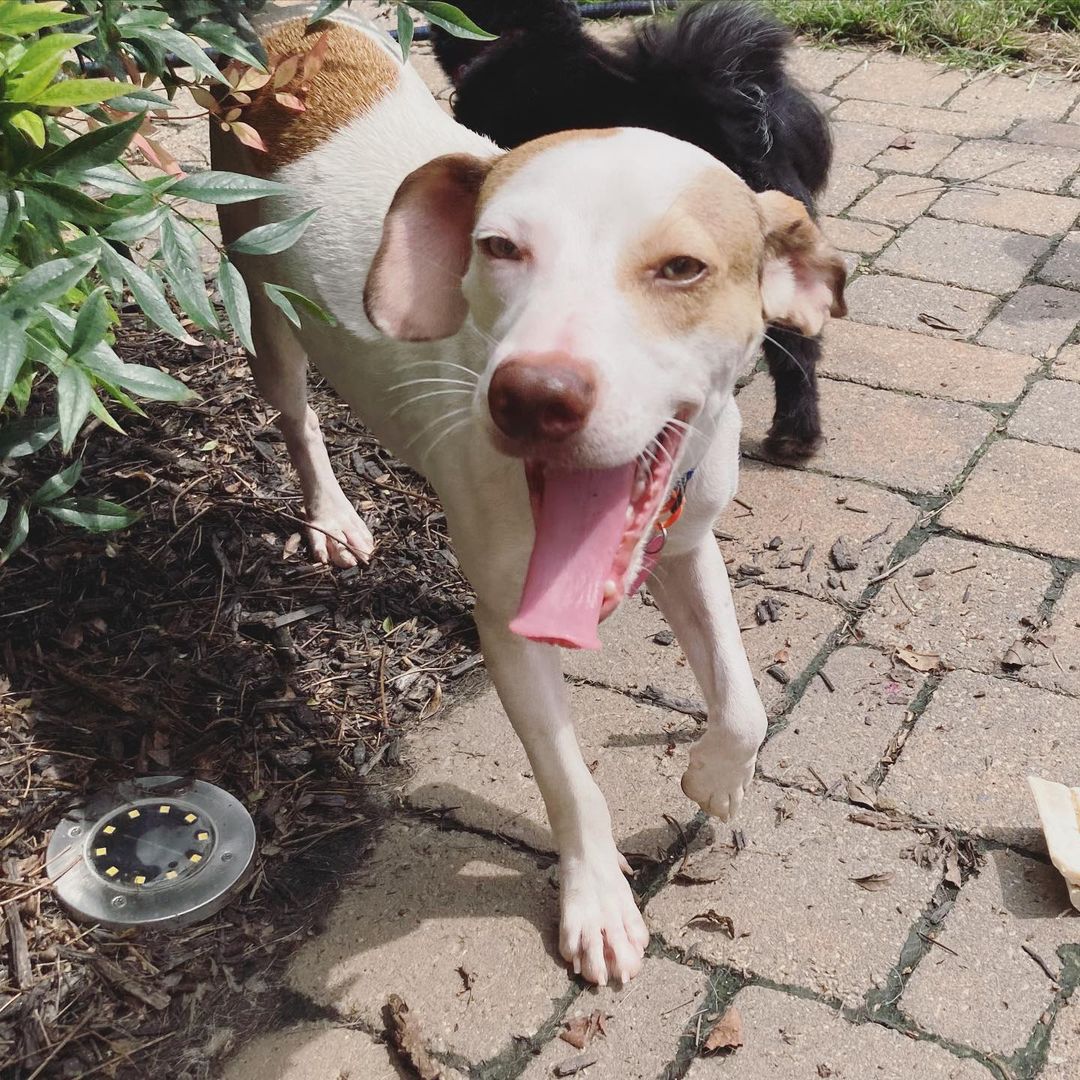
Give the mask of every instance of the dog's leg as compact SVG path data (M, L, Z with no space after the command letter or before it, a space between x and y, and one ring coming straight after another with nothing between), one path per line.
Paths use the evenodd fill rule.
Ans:
M367 560L374 548L371 533L342 490L334 473L316 415L307 401L307 358L280 312L263 296L261 288L249 288L252 306L252 334L257 353L248 358L257 386L269 404L279 412L276 423L283 436L292 462L298 473L307 513L307 537L312 555L318 562L350 567Z
M776 405L774 419L766 441L766 450L771 456L784 460L798 460L813 456L822 442L822 432L818 403L816 366L821 354L821 339L807 337L794 331L773 325L768 328L763 350L775 385Z
M476 616L487 667L509 717L525 749L545 804L559 853L561 894L560 953L585 980L605 986L609 981L625 982L638 973L649 935L623 872L629 868L615 846L607 806L583 759L572 724L558 649L525 641L507 629L506 611L488 609L478 602Z
M662 560L649 587L686 654L707 701L709 719L706 731L691 750L689 764L682 781L683 791L706 812L726 820L736 813L755 770L756 755L766 733L767 719L743 645L724 559L710 530L692 550Z

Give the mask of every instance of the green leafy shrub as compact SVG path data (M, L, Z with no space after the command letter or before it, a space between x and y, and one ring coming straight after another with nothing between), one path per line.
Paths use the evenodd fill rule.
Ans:
M211 300L199 257L199 225L182 212L181 199L218 204L265 197L282 189L278 183L232 173L206 172L186 176L155 139L154 120L168 114L177 86L223 84L267 63L246 16L266 0L0 0L0 565L24 543L35 511L96 532L125 527L137 516L123 505L76 492L82 473L81 455L42 483L31 483L31 457L58 438L63 456L74 455L89 417L122 433L116 414L143 414L139 401L183 402L191 396L183 384L154 366L124 362L113 349L119 309L128 294L148 321L176 339L190 341L189 327L218 338L231 331L250 349L250 305L243 280L222 249L215 279L229 325L224 324ZM411 7L458 34L488 37L451 5L435 0L395 0L404 52L412 39ZM237 252L265 254L282 250L299 239L311 214L252 231L232 245ZM287 289L267 285L268 296L296 324L303 316L326 317L311 301ZM146 179L131 166L135 154L162 171ZM225 73L206 55L206 45L233 59ZM340 7L344 0L325 0L312 21ZM136 244L153 252L148 260L136 260L129 248Z

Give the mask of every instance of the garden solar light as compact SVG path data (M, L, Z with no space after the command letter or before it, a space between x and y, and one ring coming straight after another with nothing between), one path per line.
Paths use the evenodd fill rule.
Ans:
M53 832L47 852L47 873L61 902L75 917L117 928L138 926L179 927L201 920L220 910L247 880L254 852L255 832L251 817L239 801L222 789L199 780L176 777L139 777L100 792L70 810Z

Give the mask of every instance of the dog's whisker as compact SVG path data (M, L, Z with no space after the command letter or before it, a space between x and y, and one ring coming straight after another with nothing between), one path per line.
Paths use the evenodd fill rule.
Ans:
M476 383L465 380L453 378L419 378L402 382L387 388L387 392L392 392L411 387L424 384L452 384L472 388L476 387Z
M455 362L441 359L424 359L401 365L402 368L409 369L422 366L435 366L456 369L470 375L474 380L479 381L480 375L473 369Z
M765 339L788 356L792 360L807 386L812 386L812 380L806 371L803 363L789 350L766 332Z
M451 388L431 391L415 396L397 406L388 413L389 418L393 418L406 409L426 399L440 396L451 395L468 395L471 391L457 388Z
M404 450L409 450L426 435L440 424L448 420L467 410L463 408L454 411L449 414L441 414L437 416L429 423L422 428L404 445Z
M452 434L469 424L472 419L471 411L464 418L457 421L435 438L433 442L425 449L422 456L425 461L432 454L437 446Z

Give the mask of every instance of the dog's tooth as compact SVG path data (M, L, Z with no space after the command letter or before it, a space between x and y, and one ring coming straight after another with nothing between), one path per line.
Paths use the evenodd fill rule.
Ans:
M636 514L632 505L628 505L625 517L625 522L628 527L633 521Z
M603 595L605 600L613 599L617 594L617 586L614 580L608 579L604 585Z

